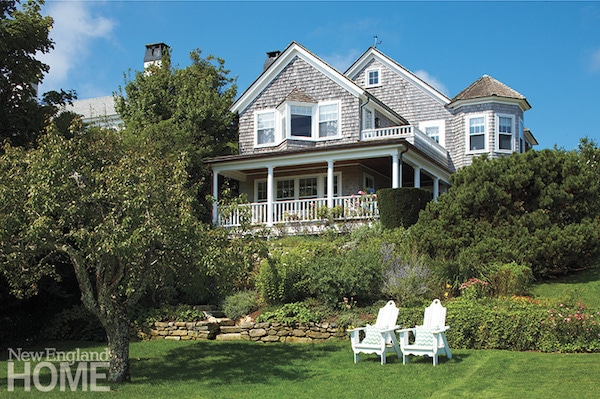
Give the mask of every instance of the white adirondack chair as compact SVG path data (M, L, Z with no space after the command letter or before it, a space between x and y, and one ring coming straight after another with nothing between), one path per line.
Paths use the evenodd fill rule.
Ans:
M393 301L389 301L384 307L379 310L377 319L375 325L368 325L364 327L349 330L354 357L354 363L359 362L359 353L369 354L374 353L380 356L382 365L386 363L386 354L390 352L395 352L399 359L401 353L395 332L399 327L396 323L398 318L399 310ZM361 341L361 331L365 333Z
M439 299L434 299L430 306L426 308L424 315L424 324L413 328L398 330L400 338L400 348L402 352L403 360L403 364L407 363L409 355L424 356L428 356L432 357L434 366L438 364L438 354L446 355L448 359L452 358L451 352L444 332L451 327L445 326L446 308L441 305ZM411 332L414 336L414 342L409 345L409 335Z

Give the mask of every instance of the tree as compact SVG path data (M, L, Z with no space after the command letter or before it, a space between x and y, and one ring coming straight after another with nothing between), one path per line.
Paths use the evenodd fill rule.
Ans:
M36 88L50 68L34 57L39 53L47 53L55 47L48 35L53 23L52 17L41 17L40 10L44 0L29 0L19 8L20 0L2 0L0 6L0 143L8 139L13 146L29 146L34 144L38 136L44 129L49 119L55 115L59 106L76 98L75 91L52 91L44 94L41 102L38 102Z
M430 203L410 232L421 250L442 263L444 276L457 285L472 277L486 277L494 265L514 262L531 268L535 277L544 277L554 273L567 273L575 269L588 267L600 251L600 184L598 163L600 152L593 142L584 139L576 151L553 150L533 151L492 160L477 157L471 166L463 168L454 175L452 188L435 203Z
M192 212L192 197L185 186L187 179L185 155L176 160L165 160L151 152L126 146L119 131L91 129L75 133L70 141L53 130L41 139L37 148L28 150L8 146L0 159L0 270L8 280L14 293L22 297L35 294L39 280L44 276L56 275L53 264L58 256L67 257L74 269L85 307L98 317L106 332L110 357L109 380L115 383L129 380L129 339L130 329L128 310L135 305L150 282L162 274L166 268L195 266L195 255L200 253L202 226Z
M210 179L208 179L208 168L202 162L208 157L237 153L237 123L235 115L229 111L236 94L235 79L227 76L229 71L225 69L223 60L212 56L203 59L198 48L190 53L192 64L183 70L171 66L168 50L159 65L153 65L143 72L137 72L133 78L126 76L125 88L120 88L116 100L116 108L124 121L128 139L140 146L153 147L167 158L177 158L182 151L188 153L190 158L188 169L190 177L190 186L195 185L198 199L205 205L199 208L206 221L210 205L203 200L210 192Z

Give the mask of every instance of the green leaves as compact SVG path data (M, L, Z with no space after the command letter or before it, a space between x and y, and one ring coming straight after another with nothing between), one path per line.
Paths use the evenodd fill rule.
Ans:
M189 161L187 168L190 186L196 186L198 193L197 197L204 207L199 210L207 217L210 206L203 200L210 190L207 167L202 162L208 157L231 154L235 154L237 140L236 117L229 111L236 94L235 79L227 76L229 71L225 69L223 60L210 56L202 59L200 50L194 50L190 56L193 64L183 69L171 67L168 53L160 66L154 66L143 72L137 72L133 77L127 76L124 88L120 88L116 100L116 108L124 120L126 128L124 140L133 145L152 149L159 156L168 159L177 159L185 152Z
M446 277L456 285L472 277L485 277L488 264L495 262L506 263L515 262L531 267L536 278L553 273L563 273L589 265L592 258L599 252L600 178L597 160L600 152L595 145L584 139L578 151L548 150L527 152L491 160L477 157L471 166L460 170L453 177L454 184L448 194L440 197L438 203L431 203L411 231L420 249L442 263L447 262Z

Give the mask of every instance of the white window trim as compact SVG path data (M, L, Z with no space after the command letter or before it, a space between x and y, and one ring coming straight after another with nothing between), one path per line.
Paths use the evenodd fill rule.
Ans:
M319 174L309 174L289 176L284 176L274 179L273 184L274 195L273 196L274 201L285 201L305 199L309 199L312 197L299 197L299 180L305 178L317 178L317 198L325 198L326 182L327 173L321 173ZM277 182L283 180L294 180L294 198L278 199L277 200L276 193ZM267 179L254 179L254 196L255 202L259 202L263 203L267 201L264 200L258 201L258 185L261 181L266 183ZM335 172L333 176L337 176L338 185L337 190L338 194L333 196L340 196L342 192L342 172Z
M381 67L373 67L365 70L365 86L366 88L370 88L382 86L382 78ZM369 73L372 72L377 72L378 76L378 82L374 84L370 84Z
M446 126L446 122L443 118L439 120L432 120L420 122L418 126L421 131L426 135L426 129L432 127L439 127L439 144L443 147L445 147L446 129L445 131Z
M254 111L254 147L257 148L270 147L278 145L281 143L279 124L279 112L275 109L265 109L267 110ZM274 139L272 143L258 143L258 116L262 114L269 114L274 113Z
M515 134L518 128L516 124L516 119L515 115L507 114L495 114L495 131L496 151L502 153L511 153L515 151ZM511 149L500 149L500 135L502 134L507 135L500 132L500 117L511 119L511 126L512 130L511 135Z
M340 101L336 100L337 101L328 101L316 103L286 102L282 111L286 126L285 127L286 135L285 139L307 141L325 141L339 139L341 138L341 126L342 122ZM293 136L291 133L291 105L304 106L309 106L312 108L311 119L311 137L299 136ZM324 106L331 105L333 104L337 105L338 123L336 136L319 137L319 107Z
M488 115L484 114L473 114L467 116L465 125L466 141L466 154L480 154L488 152L489 144L489 134ZM484 148L482 149L472 150L470 147L470 140L471 136L470 131L470 120L477 118L484 118L484 126L485 130L483 134L484 136Z

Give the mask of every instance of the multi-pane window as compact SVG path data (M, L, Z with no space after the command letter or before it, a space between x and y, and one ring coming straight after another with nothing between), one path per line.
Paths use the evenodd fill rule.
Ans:
M256 186L256 190L257 202L262 202L267 200L267 182L265 181L259 181Z
M295 198L295 179L289 179L287 180L278 180L276 184L277 188L276 193L276 199L291 199Z
M469 118L469 149L472 151L485 150L485 117L482 116L480 117Z
M430 127L426 127L426 132L425 130L426 135L433 139L434 140L438 143L440 142L440 137L439 126L432 126Z
M513 148L512 142L513 142L513 117L498 116L498 150L512 150Z
M380 84L380 71L381 70L377 69L366 70L366 81L367 87L372 86L376 86Z
M334 104L323 105L319 106L319 137L330 137L338 135L338 104L336 103Z
M290 121L291 125L290 128L290 132L292 136L301 137L312 137L312 106L292 105L290 107Z
M318 193L317 181L317 177L311 177L307 178L299 178L299 197L302 198L313 197L317 197Z
M275 139L275 112L268 112L256 114L257 132L257 141L257 145L270 144L274 143Z

